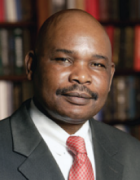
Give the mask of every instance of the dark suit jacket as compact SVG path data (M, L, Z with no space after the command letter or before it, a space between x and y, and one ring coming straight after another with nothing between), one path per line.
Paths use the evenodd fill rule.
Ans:
M21 108L10 117L0 122L0 180L27 180L64 180L63 176L50 151L37 130L30 117L28 111L30 101L26 101L21 107ZM116 129L99 122L95 121L91 118L90 123L92 131L92 135L94 146L95 157L96 167L96 172L97 180L140 180L140 145L139 141L120 131Z

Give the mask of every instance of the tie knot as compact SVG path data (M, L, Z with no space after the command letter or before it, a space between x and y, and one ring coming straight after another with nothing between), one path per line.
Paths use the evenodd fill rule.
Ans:
M75 155L79 153L86 154L86 152L85 143L83 138L78 136L70 136L67 140L66 144L67 144L68 147Z

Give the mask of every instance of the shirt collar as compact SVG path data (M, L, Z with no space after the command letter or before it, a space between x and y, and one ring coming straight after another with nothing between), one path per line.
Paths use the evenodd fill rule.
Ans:
M70 135L58 125L53 121L41 112L35 105L32 99L30 107L30 114L33 121L39 132L48 146L52 148L59 153L65 152L66 150L66 143L67 139ZM87 122L74 134L72 135L76 136L80 136L84 138L86 140L89 136L90 130L89 121L85 121Z

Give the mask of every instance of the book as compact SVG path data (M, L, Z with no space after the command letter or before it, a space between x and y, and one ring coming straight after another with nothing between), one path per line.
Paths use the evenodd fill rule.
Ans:
M15 0L16 4L16 9L17 21L21 21L22 19L22 11L21 0Z
M69 9L75 9L76 7L76 1L74 0L67 0L66 3L66 8Z
M3 69L2 56L2 40L1 42L2 38L1 28L0 31L0 75L3 75L4 73Z
M51 1L41 0L37 0L36 4L37 8L38 20L37 22L38 30L44 22L52 13L51 8L52 10L52 5ZM23 1L25 0L21 0Z
M9 69L9 74L14 74L15 73L14 70L15 56L15 43L14 38L13 31L14 30L10 29L8 31L8 57L9 67L10 71Z
M4 0L0 0L0 22L4 22L5 20L5 13Z
M138 1L140 2L139 0L131 0L129 2L129 20L131 21L132 20L133 21L138 19L138 15L139 11L138 9L139 5L138 7Z
M33 20L34 14L32 0L20 0L21 2L21 11L22 21L29 21ZM45 3L44 5L42 2L42 6L45 6L46 9Z
M101 21L108 21L109 19L109 3L108 5L109 1L110 0L99 0L99 16Z
M75 5L76 5L76 9L80 9L85 11L85 0L76 0Z
M134 51L134 60L133 67L135 71L140 71L140 26L135 26L135 36Z
M23 72L24 65L23 60L23 30L21 28L17 28L15 29L14 30L14 38L15 48L14 46L15 52L15 74L22 74Z
M23 28L23 33L22 37L23 41L23 59L24 59L26 55L29 51L30 49L31 51L30 47L31 49L31 43L30 36L31 38L30 34L30 30L26 28L24 30Z
M122 20L120 21L127 20L130 18L130 12L129 5L131 0L126 0L128 1L124 0L119 0L119 17L120 15L119 19Z
M22 102L22 85L21 84L23 83L19 82L15 82L14 84L13 82L13 109L14 111L18 109L20 106Z
M54 0L50 1L52 2L52 14L56 13L57 12L66 8L66 4L65 0ZM71 4L75 2L72 0L71 1L67 1L67 6L70 5L72 6L73 5Z
M5 81L1 80L0 83L0 119L3 119L11 115L13 111L13 86L12 82L8 81Z
M124 62L125 55L127 50L125 46L125 27L121 27L120 30L120 36L119 51L119 55L118 59L119 59L117 66L117 69L121 70L119 69L124 69L125 67L125 60Z
M17 17L16 4L16 0L5 0L5 7L6 17L6 21L11 22L16 22L17 21Z
M115 21L119 20L119 1L117 0L107 0L109 1L108 4L109 14L109 18L110 20Z
M136 116L134 117L139 118L140 116L140 81L139 77L136 77L135 80L135 102L136 112Z
M109 37L112 49L112 53L113 53L113 49L114 39L114 26L110 26L112 25L108 26L105 26L105 29Z
M33 97L33 85L31 81L23 81L21 85L22 91L22 102L28 99Z
M96 19L99 20L99 0L86 0L86 4L85 2L86 8L84 9Z
M121 76L118 77L113 80L113 86L114 86L113 88L114 92L113 90L114 97L113 101L115 110L114 113L114 118L120 120L120 121L124 121L126 120L128 116L127 115L127 97L128 99L126 91L127 86L126 85L126 81L125 77Z
M128 118L129 120L133 120L136 116L136 97L135 99L136 93L136 83L135 85L136 78L133 76L127 76L126 79L127 86L126 90L128 103L127 102L128 110Z
M121 53L125 56L121 57L119 57L123 59L124 63L124 68L128 70L132 70L133 68L134 51L134 28L129 26L127 27L126 27L124 31L125 31L124 34L124 51Z
M114 30L114 38L113 49L113 53L112 57L113 61L115 64L116 69L117 69L119 64L119 60L120 46L120 41L121 29L118 27L117 26Z
M9 55L8 57L9 51L8 36L8 30L4 28L2 29L1 30L1 56L2 60L3 70L4 75L9 75L11 71L9 65Z

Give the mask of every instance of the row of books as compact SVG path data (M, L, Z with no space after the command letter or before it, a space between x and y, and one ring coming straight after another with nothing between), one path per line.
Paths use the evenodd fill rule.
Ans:
M101 121L109 122L118 120L122 122L126 120L132 120L136 118L140 118L140 78L135 76L118 76L114 78L112 85L111 90L109 94L105 105L99 113L98 113L96 118Z
M116 69L123 70L129 70L140 71L140 50L139 52L140 46L140 26L138 25L136 26L117 27L111 26L106 26L105 28L107 32L111 42L113 55L112 58L116 66Z
M21 104L24 101L29 98L33 96L33 90L32 85L31 83L27 81L19 82L14 82L1 80L0 83L0 120L7 117L13 113Z
M32 6L33 5L32 0L0 0L0 22L12 22L25 21L29 21L33 19L33 13L34 15Z
M106 26L105 28L109 36L112 46L112 50L113 54L112 58L117 70L130 70L139 71L140 73L140 55L139 51L140 47L140 26L131 27L133 26L122 27ZM30 33L29 29L25 28L17 28L11 29L1 28L0 31L0 75L18 74L22 74L24 70L24 65L23 61L26 54L30 49L31 45L30 38Z
M62 9L73 9L73 8L85 10L86 11L92 15L97 19L101 21L119 21L126 20L124 21L133 20L131 21L140 19L140 0L52 0L52 6L51 4L52 9L52 13L54 13Z
M0 30L0 75L18 74L16 75L18 75L23 73L24 69L24 65L23 61L26 53L29 51L30 47L30 32L27 28L23 29L19 28L9 29L10 30L3 28L1 29Z

